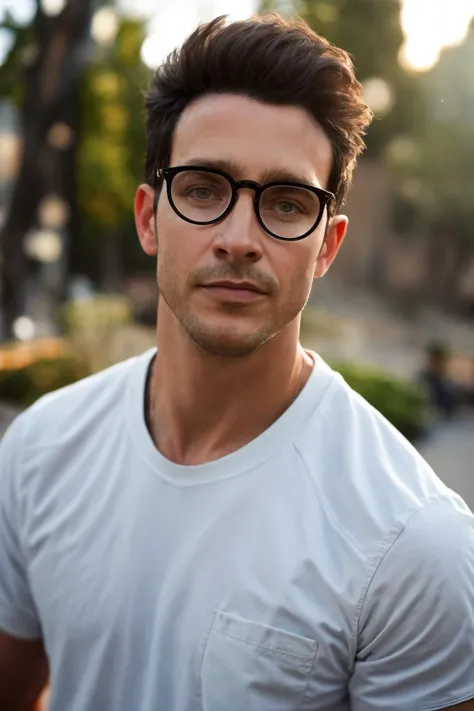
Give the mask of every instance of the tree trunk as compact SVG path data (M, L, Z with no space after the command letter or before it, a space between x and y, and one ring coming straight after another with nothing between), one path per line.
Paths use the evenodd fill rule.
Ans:
M63 123L71 129L73 136L77 130L77 111L71 111L71 106L76 105L80 82L85 62L91 15L97 0L69 0L63 11L57 17L48 17L43 13L37 0L37 9L34 21L37 51L34 59L25 72L25 98L21 114L23 150L18 178L15 185L5 222L0 233L0 290L3 319L3 338L11 338L14 319L24 312L26 283L28 274L28 264L23 249L24 236L35 226L38 206L44 196L53 192L67 201L73 215L75 198L74 171L66 153L74 155L75 147L74 143L65 150L50 142L50 130L55 124Z

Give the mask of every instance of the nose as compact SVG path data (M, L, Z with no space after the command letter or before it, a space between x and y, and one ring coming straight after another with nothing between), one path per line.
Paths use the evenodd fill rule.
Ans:
M254 207L254 191L247 189L240 189L238 195L237 201L229 215L222 222L217 224L213 244L214 251L218 259L224 259L235 261L255 262L260 260L262 256L262 232L256 218Z

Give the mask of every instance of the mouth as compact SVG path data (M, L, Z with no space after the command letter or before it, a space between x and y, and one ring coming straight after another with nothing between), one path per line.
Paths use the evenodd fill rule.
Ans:
M223 300L242 301L251 300L264 295L267 293L255 283L248 282L219 281L201 285L201 288Z
M235 282L226 280L224 281L213 282L208 284L202 285L207 288L221 288L235 290L251 291L260 294L267 293L257 285L251 282L244 281L240 282Z

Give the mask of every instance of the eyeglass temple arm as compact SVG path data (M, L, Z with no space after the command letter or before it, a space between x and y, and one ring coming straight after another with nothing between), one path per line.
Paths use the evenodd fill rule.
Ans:
M153 205L153 212L156 217L159 198L159 193L155 190L154 200ZM165 180L165 177L163 169L158 169L156 172L157 177L161 180Z

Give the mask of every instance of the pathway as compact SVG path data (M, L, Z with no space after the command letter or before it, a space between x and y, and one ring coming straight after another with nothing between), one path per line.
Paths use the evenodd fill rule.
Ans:
M419 451L448 486L459 493L474 512L474 411L463 415L449 423L442 425L434 435L429 440L419 447Z

